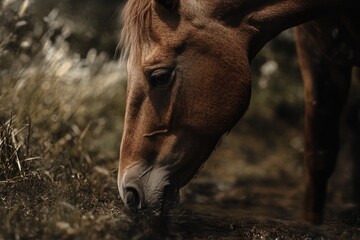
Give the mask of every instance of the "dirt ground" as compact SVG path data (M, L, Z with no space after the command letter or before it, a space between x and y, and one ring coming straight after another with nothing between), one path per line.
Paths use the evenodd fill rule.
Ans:
M110 186L101 194L96 193L88 186L82 186L75 190L73 186L85 184L76 180L67 186L56 184L44 184L43 180L35 178L1 187L1 201L2 207L0 213L3 220L0 230L0 239L360 239L360 209L353 205L329 204L326 213L326 222L320 226L311 226L299 220L301 209L301 198L297 187L291 184L269 183L247 183L246 187L240 186L232 186L225 190L219 190L218 186L209 182L192 184L187 188L181 207L169 217L159 217L139 215L134 216L126 212L121 204L114 186Z

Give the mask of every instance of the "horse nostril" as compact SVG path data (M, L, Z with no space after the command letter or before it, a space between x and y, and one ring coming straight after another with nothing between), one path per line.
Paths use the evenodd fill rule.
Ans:
M130 210L135 211L139 210L141 207L141 201L139 193L135 188L131 187L127 187L125 190L126 192L125 197L127 206Z

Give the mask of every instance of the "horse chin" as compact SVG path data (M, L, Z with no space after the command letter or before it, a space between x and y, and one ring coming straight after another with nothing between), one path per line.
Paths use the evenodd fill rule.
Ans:
M148 214L156 216L168 216L170 215L178 208L179 204L180 197L178 188L176 188L170 185L168 185L164 187L164 188L156 203L153 204L149 206L141 211L145 214Z
M165 187L163 193L161 212L164 215L168 215L172 211L178 208L180 196L178 188L173 187L170 185L169 185Z

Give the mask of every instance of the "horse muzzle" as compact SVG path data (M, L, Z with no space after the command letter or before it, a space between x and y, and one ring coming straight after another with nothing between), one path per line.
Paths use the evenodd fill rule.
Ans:
M141 171L134 169L129 169L121 176L119 172L118 181L120 196L124 203L126 208L135 213L140 212L149 212L152 214L167 214L171 210L177 207L179 202L179 192L178 187L170 182L171 181L167 178L168 174L164 174L164 170L158 169L149 171L145 174Z

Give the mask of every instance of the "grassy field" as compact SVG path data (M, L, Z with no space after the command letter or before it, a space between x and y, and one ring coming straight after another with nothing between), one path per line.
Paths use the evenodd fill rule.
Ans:
M16 8L9 7L1 9L0 21L6 24L0 26L0 146L0 215L3 222L0 227L0 239L6 239L22 237L39 238L46 236L63 236L81 233L86 234L93 229L93 225L110 224L112 216L107 214L112 213L111 208L116 208L115 215L121 208L115 181L124 107L126 80L126 73L123 65L104 53L91 49L84 58L73 52L65 39L67 35L63 23L58 17L56 11L50 12L42 23L33 23L31 16L19 16Z
M115 239L142 238L134 227L136 221L128 216L119 198L116 183L117 168L123 121L126 85L126 71L124 63L118 62L113 56L92 47L84 56L76 52L68 41L70 30L57 10L51 10L42 20L34 21L32 15L20 13L23 5L4 5L0 9L0 88L0 220L0 239ZM258 198L241 198L247 196L272 194L271 188L285 185L296 190L291 206L298 204L301 196L303 138L302 134L303 92L291 32L287 31L265 47L253 63L254 95L249 111L244 118L223 141L221 146L211 157L190 185L183 190L184 202L190 204L199 204L211 201L223 203L237 201L244 203ZM351 171L346 140L342 154L346 164L341 164L335 176L341 176L331 186L340 186L342 191L333 191L330 199L334 202L340 202L349 197L351 176L345 173ZM180 239L193 235L183 230L183 235L175 235L170 239ZM230 188L241 189L248 192L231 192ZM250 233L249 238L256 239L256 232ZM269 228L276 229L276 226L269 224ZM261 187L251 190L252 185ZM141 225L140 230L148 229ZM199 233L200 239L206 236ZM187 219L179 218L181 223Z

